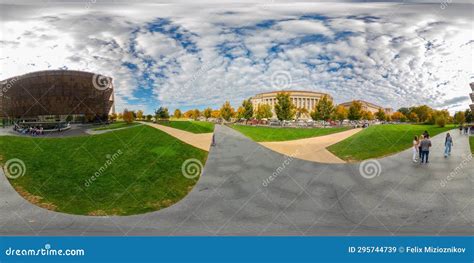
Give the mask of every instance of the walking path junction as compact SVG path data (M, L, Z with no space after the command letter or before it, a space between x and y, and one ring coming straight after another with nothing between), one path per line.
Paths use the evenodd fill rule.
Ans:
M345 163L345 161L336 156L327 150L328 147L346 139L361 131L363 129L351 129L351 130L323 136L288 141L274 142L261 142L260 144L274 151L285 155L294 157L299 159L321 163Z
M205 151L209 151L212 141L213 133L205 133L197 134L178 129L158 124L152 123L142 122L145 124L160 130L184 142L197 148L201 149Z
M322 164L289 157L273 151L249 139L231 128L217 125L215 129L216 145L211 148L203 173L197 184L184 199L172 206L156 212L130 216L78 216L54 212L35 206L24 199L14 190L5 176L0 175L0 235L204 235L449 235L474 235L474 194L473 190L474 162L470 152L468 138L453 131L454 146L452 155L445 160L443 153L445 133L434 138L430 164L422 165L411 161L411 149L386 158L355 164Z

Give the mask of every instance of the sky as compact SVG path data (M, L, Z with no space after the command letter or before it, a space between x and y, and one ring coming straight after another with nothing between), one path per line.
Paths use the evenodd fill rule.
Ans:
M469 83L474 81L474 23L473 18L474 6L469 0L413 1L280 1L276 0L246 1L209 0L151 1L106 1L94 0L72 1L0 1L0 80L34 71L58 69L81 70L103 74L113 78L117 112L126 108L151 113L161 105L170 109L219 108L227 99L236 108L245 99L258 93L279 90L306 90L330 93L337 103L360 99L396 109L401 107L426 104L438 109L447 109L452 112L467 109L469 104Z

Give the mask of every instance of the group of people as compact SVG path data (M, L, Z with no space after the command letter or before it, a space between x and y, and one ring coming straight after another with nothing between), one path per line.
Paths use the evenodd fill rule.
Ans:
M420 137L416 136L414 137L413 146L413 162L418 162L428 164L429 160L430 149L432 145L428 131L425 131ZM452 147L454 146L453 139L448 132L445 139L445 145L444 158L448 158L451 154Z
M460 134L463 135L468 135L472 134L474 130L474 126L472 127L468 125L461 125L459 126Z
M29 134L33 136L42 135L44 134L44 131L42 126L37 126L21 127L17 124L15 124L13 128L13 130L18 132L22 134Z

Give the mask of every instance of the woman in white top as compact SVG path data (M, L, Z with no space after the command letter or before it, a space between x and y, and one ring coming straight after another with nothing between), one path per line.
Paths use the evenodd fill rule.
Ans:
M419 140L417 136L414 137L413 146L413 162L417 162L417 158L419 149L419 144L420 144Z

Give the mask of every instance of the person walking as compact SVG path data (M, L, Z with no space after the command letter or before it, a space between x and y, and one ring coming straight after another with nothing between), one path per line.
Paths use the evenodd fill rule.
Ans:
M423 140L424 136L425 135L420 135L418 138L418 148L419 158L420 162L422 158L422 152L421 141Z
M423 134L423 138L425 138L429 137L429 134L427 130L425 130Z
M451 150L454 144L453 145L453 140L450 134L451 133L448 133L445 140L445 158L446 158L451 155Z
M421 141L420 146L421 144L422 153L421 164L425 163L427 164L429 163L429 159L430 147L432 147L432 144L429 138L429 136L427 136Z
M460 125L459 128L461 136L463 133L463 125Z
M418 137L419 136L415 136L414 138L413 145L413 155L412 159L415 163L417 162L417 158L419 149L419 142L420 144Z

